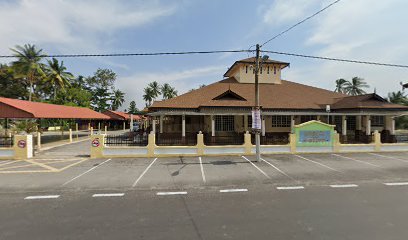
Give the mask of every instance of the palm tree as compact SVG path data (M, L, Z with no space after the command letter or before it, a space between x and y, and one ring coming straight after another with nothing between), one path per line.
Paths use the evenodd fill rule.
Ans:
M353 77L350 83L348 80L345 84L345 89L346 93L353 96L357 95L361 95L367 93L362 89L364 88L368 88L369 86L364 80L364 79L357 77Z
M59 62L56 58L52 58L52 60L47 60L48 64L48 68L46 70L47 76L46 80L52 84L54 91L54 100L56 99L57 89L57 88L64 89L66 85L67 86L70 86L70 81L74 79L74 77L72 73L66 71L67 68L64 66L64 62L59 63Z
M348 80L346 80L342 78L338 79L334 82L336 82L336 87L334 91L335 92L341 93L345 93L345 89L347 81Z
M112 100L111 109L115 111L116 110L123 104L125 100L124 97L124 92L123 92L118 89L113 92Z
M408 105L408 100L406 94L403 93L405 92L399 91L395 92L388 93L388 101L392 103L404 105Z
M163 94L163 99L169 99L174 97L177 96L177 92L174 87L172 87L167 83L165 83L161 88L162 96Z
M150 83L149 82L148 86L151 90L152 94L152 98L155 99L161 94L160 87L160 86L157 81L154 81Z
M149 107L151 104L154 98L154 92L151 87L147 87L145 88L144 89L144 93L143 98L146 102L146 106Z
M42 49L38 49L33 45L29 44L25 44L24 46L17 45L15 48L10 50L15 53L13 55L18 58L15 62L14 60L11 65L15 72L17 77L23 77L27 82L29 86L29 101L32 101L33 89L34 84L41 78L45 76L43 69L44 69L44 65L41 61L45 55L42 55Z

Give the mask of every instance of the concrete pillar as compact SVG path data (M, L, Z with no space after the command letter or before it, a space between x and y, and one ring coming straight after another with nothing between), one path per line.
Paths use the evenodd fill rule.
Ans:
M77 141L79 137L79 132L78 123L76 123L75 126L76 136Z
M160 123L159 121L160 127L160 133L163 133L163 115L160 115Z
M294 115L291 115L291 133L294 133L295 119Z
M248 131L249 130L248 127L248 115L244 115L244 131Z
M91 123L89 121L88 126L88 130L92 129L91 128Z
M345 136L347 135L347 120L346 116L342 116L342 135Z
M362 130L362 117L360 116L356 116L356 130Z
M72 135L72 130L70 127L69 132L69 141L71 144L73 140Z
M37 132L37 150L40 150L41 148L41 132Z
M103 152L103 150L105 146L105 135L103 134L99 134L97 135L92 135L91 138L91 150L90 152L91 158L102 158L104 157Z
M215 136L215 116L212 115L211 118L211 135L214 136Z
M370 116L366 116L366 135L371 135L371 121Z
M133 114L130 114L130 131L133 131L133 125L134 123Z
M390 133L391 135L395 135L395 119L393 116L391 119L391 126Z
M90 127L90 134L93 135L93 127Z
M246 131L244 135L244 151L246 155L248 155L252 154L252 148L253 146L251 140L251 133L250 135L249 131Z
M182 137L185 137L186 128L185 123L185 115L182 115Z
M154 118L152 121L152 131L155 135L156 131L156 121Z
M123 124L123 131L126 131L126 121L124 121Z
M27 159L33 157L33 146L32 135L15 135L14 138L14 143L13 147L14 151L14 159Z
M321 120L321 116L319 115L317 115L316 118L317 121L320 121Z
M204 154L204 150L205 146L204 143L204 139L203 135L201 131L199 131L199 133L197 135L197 153L200 157L201 156Z
M262 124L261 129L262 136L265 136L266 129L265 128L265 120L263 116L262 120Z
M105 124L105 129L104 130L106 136L107 133L107 126Z
M98 131L101 131L101 122L98 122Z

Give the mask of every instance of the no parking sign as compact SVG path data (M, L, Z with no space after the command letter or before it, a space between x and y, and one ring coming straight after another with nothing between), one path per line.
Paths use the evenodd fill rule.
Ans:
M95 147L99 147L100 143L99 140L99 138L95 138L92 142L92 146Z
M24 140L19 140L17 144L19 146L17 147L24 148L26 147L26 141Z

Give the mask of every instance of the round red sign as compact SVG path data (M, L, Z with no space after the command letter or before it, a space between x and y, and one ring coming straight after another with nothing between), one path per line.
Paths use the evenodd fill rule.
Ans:
M95 138L92 142L92 146L95 147L99 147L100 143L98 138Z
M24 148L26 147L26 141L24 140L19 140L17 144L19 146L17 147Z

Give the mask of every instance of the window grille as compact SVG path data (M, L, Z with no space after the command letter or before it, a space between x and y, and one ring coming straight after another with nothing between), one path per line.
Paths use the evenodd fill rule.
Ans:
M356 130L356 116L347 116L347 130Z
M233 132L234 130L234 125L235 121L234 120L234 116L215 116L215 130L218 131Z
M252 128L252 116L248 116L248 128Z
M383 127L384 125L384 116L371 116L371 126L376 127Z
M301 118L301 123L307 122L312 120L316 120L317 118L317 116L311 115L302 115Z
M291 125L291 116L272 116L272 127L290 127Z

